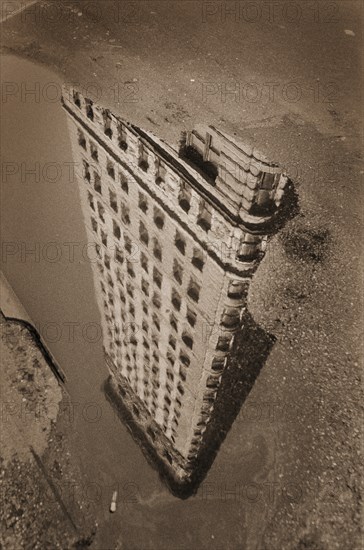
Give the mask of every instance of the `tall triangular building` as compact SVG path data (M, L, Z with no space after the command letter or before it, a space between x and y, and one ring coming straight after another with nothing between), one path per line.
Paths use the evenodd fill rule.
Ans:
M184 136L177 151L152 134L129 123L98 106L75 90L64 89L63 106L67 113L85 223L89 242L95 243L96 256L92 264L95 288L102 321L105 355L111 376L111 385L158 456L177 482L188 482L197 464L232 345L246 307L249 282L263 255L269 230L277 214L288 179L279 168L248 147L214 127L197 128Z

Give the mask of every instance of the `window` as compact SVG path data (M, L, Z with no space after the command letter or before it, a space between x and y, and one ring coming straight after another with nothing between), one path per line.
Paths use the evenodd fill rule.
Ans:
M193 311L188 307L187 308L187 320L191 327L194 327L196 322L196 313Z
M228 298L232 299L241 300L245 299L247 295L248 290L248 286L245 282L239 281L231 281L229 285L228 292Z
M110 161L108 159L107 164L107 172L110 177L114 180L115 180L115 171L114 164Z
M155 292L154 292L152 300L153 305L157 308L160 309L161 305L161 299L159 293Z
M164 451L163 453L165 458L166 458L169 463L169 464L173 464L173 459L169 452L168 451Z
M240 313L239 309L233 308L225 308L222 315L221 322L222 326L223 326L228 329L235 329L239 327L240 323Z
M149 168L148 159L148 153L146 147L141 143L139 143L139 166L143 171L147 172L148 168Z
M92 121L94 120L94 114L93 109L92 107L93 103L91 100L87 99L85 100L86 106L86 114L88 118Z
M110 268L110 258L109 256L105 254L104 258L104 262L105 266L109 271Z
M92 230L96 233L97 233L98 227L97 221L92 217L91 216L91 220Z
M73 100L75 104L78 108L82 108L81 107L80 95L79 92L78 92L74 90L73 93Z
M142 304L142 308L145 315L148 316L149 312L148 306L146 302L143 299Z
M199 300L200 291L200 287L191 277L187 292L188 295L193 301L198 302Z
M200 271L204 270L203 269L204 263L203 254L200 249L194 248L193 251L192 264Z
M143 222L140 222L139 229L139 233L141 241L146 245L148 245L149 241L149 236L146 227Z
M176 339L172 336L170 336L169 339L169 344L172 348L173 349L175 350L176 348Z
M91 178L90 170L89 169L90 167L88 163L84 160L83 161L83 175L85 179L89 182L90 182Z
M117 247L115 249L115 259L118 263L122 264L124 260L123 254L121 250Z
M124 151L126 151L128 147L127 141L127 137L126 130L123 124L119 122L118 127L118 143L120 148Z
M130 225L130 211L129 207L124 204L125 203L121 202L121 218L122 222L126 225Z
M97 163L98 161L98 151L96 145L94 143L90 142L90 148L91 156Z
M132 242L128 235L124 235L124 245L126 250L130 255L132 251Z
M197 219L197 224L206 232L208 232L211 228L211 220L212 216L211 211L211 207L206 204L205 201L201 201L200 204L199 211Z
M276 174L266 173L261 173L260 175L259 188L261 189L268 190L272 190L275 188L276 178Z
M171 300L174 307L177 311L180 311L181 305L181 298L177 291L174 289L172 289L172 295Z
M177 320L173 313L171 313L170 318L170 324L175 331L178 332L178 327Z
M190 348L191 350L193 347L193 340L191 336L186 332L184 331L182 335L182 339L186 346Z
M98 173L96 172L94 172L94 188L97 193L102 194L101 183L101 179Z
M151 339L152 337L152 341L155 347L158 349L159 343L158 335L155 333L153 333ZM156 351L154 351L153 354L154 360L156 355L157 358L158 358L158 354L157 356ZM158 361L159 359L156 360Z
M133 285L129 282L127 282L126 287L127 292L129 296L133 299L134 299L134 290Z
M230 336L226 336L220 335L216 346L216 350L224 352L228 352L231 339L231 337Z
M116 278L119 283L122 284L123 281L122 278L120 270L117 267L116 269Z
M86 140L84 135L83 132L78 129L78 142L81 147L85 150L86 150Z
M118 211L117 202L116 193L109 189L109 193L110 203L111 208L117 213Z
M175 362L175 357L173 353L169 350L168 349L166 356L168 361L172 367L173 367L173 366Z
M101 232L101 239L102 243L106 248L107 246L107 235L102 229Z
M159 209L155 207L154 210L154 222L158 228L159 229L163 229L164 225L164 220L165 222L164 216L160 209Z
M175 240L175 245L180 252L184 255L185 254L186 244L186 243L183 237L179 231L176 231Z
M182 284L182 280L183 268L181 264L175 259L174 258L173 267L173 275L176 281L180 284Z
M93 211L94 210L95 212L95 208L93 199L93 195L89 192L88 193L88 198L89 204Z
M206 387L208 388L215 389L219 386L220 382L219 378L215 376L209 376L206 382Z
M119 240L120 240L121 236L121 231L119 225L113 219L113 232L115 237Z
M139 193L139 200L138 205L141 210L146 214L148 210L148 205L147 198L143 193Z
M158 157L157 156L155 163L156 174L156 178L155 181L157 185L160 185L165 182L166 176L166 169L164 165Z
M108 274L108 278L107 278L109 286L112 288L114 287L114 284L110 274Z
M141 261L141 265L144 270L147 274L148 272L148 259L146 255L142 252L141 253L140 257Z
M215 357L212 362L211 369L216 372L220 372L222 371L224 367L225 361L224 359L219 357Z
M155 237L153 240L153 253L156 258L161 261L162 259L162 250L160 245L157 239Z
M150 348L150 346L147 340L143 337L143 345L145 349L149 350Z
M120 172L119 173L119 179L122 190L123 190L127 195L129 191L127 178Z
M187 354L181 353L179 357L179 359L184 366L189 366L190 364L190 360Z
M97 204L98 208L98 213L100 218L103 223L105 223L105 217L104 219L105 210L103 206L98 202Z
M152 318L153 323L156 328L157 328L158 332L160 332L160 322L158 317L157 314L153 313Z
M113 133L111 127L111 120L112 122L110 111L106 109L105 109L102 114L103 114L104 126L104 132L111 140Z
M179 195L178 199L179 203L179 206L187 213L189 212L191 204L191 193L189 189L185 183L181 181L181 186Z
M133 265L131 262L127 261L127 271L129 275L133 278L135 278L135 274L134 270Z
M153 280L156 285L160 288L161 288L162 284L162 275L157 268L154 267L153 272Z
M143 293L147 296L149 296L149 284L143 277L142 279L141 286Z

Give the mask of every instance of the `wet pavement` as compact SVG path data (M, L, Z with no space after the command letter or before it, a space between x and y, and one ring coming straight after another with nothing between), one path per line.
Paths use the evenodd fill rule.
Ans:
M3 216L3 271L66 376L66 388L74 405L72 446L89 483L90 500L99 525L94 549L116 548L116 540L126 549L198 549L359 548L360 380L359 376L361 296L359 290L359 244L363 169L359 159L357 114L359 102L358 55L358 3L347 3L347 9L331 12L326 4L317 22L310 21L311 14L301 2L302 18L291 25L282 11L274 22L224 19L184 2L169 10L164 3L134 3L134 14L124 12L122 25L104 8L98 16L83 12L78 2L64 2L63 15L70 9L74 16L69 25L47 24L44 17L13 18L4 25L3 37L8 55L1 57L3 80L14 84L2 104L3 148L3 203L7 206ZM93 294L91 267L83 252L86 242L77 189L69 168L72 158L65 118L56 94L63 81L97 85L103 94L98 102L175 143L181 130L203 121L236 133L287 168L299 194L300 213L269 243L267 254L254 277L250 292L249 309L256 322L277 338L269 356L197 494L184 502L170 495L104 397L101 387L108 373L103 361L98 309ZM259 101L235 100L237 90L246 83L255 83L264 95ZM39 86L39 101L22 93L22 83ZM119 506L112 516L108 507L114 488L119 488ZM266 83L277 82L277 99L269 102ZM287 101L285 94L302 92L298 101ZM40 175L27 173L38 162ZM211 9L225 3L204 3ZM233 89L233 97L220 93Z

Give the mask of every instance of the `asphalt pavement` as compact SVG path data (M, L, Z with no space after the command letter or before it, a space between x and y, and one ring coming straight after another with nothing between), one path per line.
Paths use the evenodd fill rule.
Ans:
M112 547L117 539L126 548L164 548L224 548L233 550L294 549L360 549L360 471L362 400L360 381L362 299L360 274L362 217L361 94L362 3L349 1L243 2L169 2L80 2L65 0L61 5L44 0L5 20L2 29L2 53L18 56L54 73L54 78L27 77L28 84L41 83L39 92L46 109L62 81L76 83L101 104L134 123L148 129L169 142L177 143L181 131L202 123L212 124L252 145L287 169L299 198L299 212L269 243L267 253L252 282L248 307L255 320L277 339L240 415L225 440L201 494L181 505L159 491L139 500L137 508L121 514L122 536L117 521L110 525L106 514L100 515L100 530L95 548L102 549L105 540ZM33 297L26 297L27 265L5 264L8 279L31 315L35 305L36 282L30 281ZM29 102L18 77L16 86L3 89L2 111L8 102ZM84 469L90 476L109 461L110 443L92 466L84 458ZM95 442L82 441L90 449L106 435L92 433ZM19 217L27 215L26 206L12 203ZM254 497L254 489L264 493L264 498Z

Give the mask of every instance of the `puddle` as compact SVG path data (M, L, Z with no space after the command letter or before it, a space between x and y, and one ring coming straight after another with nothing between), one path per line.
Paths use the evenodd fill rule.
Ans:
M61 104L42 97L38 101L10 99L3 126L8 138L3 152L6 164L3 197L8 210L3 218L3 271L42 339L65 373L65 386L75 406L73 443L89 481L101 487L102 501L97 503L96 516L110 505L110 487L124 497L132 486L136 499L131 501L131 508L146 525L143 533L136 532L131 510L122 506L122 529L118 523L108 526L109 536L118 539L122 530L123 541L143 548L147 543L155 547L170 536L174 546L184 543L186 525L198 547L207 548L209 544L199 518L208 511L209 528L214 529L218 545L224 541L226 528L235 532L236 517L245 513L240 509L230 513L201 498L201 482L249 481L262 472L259 460L242 470L242 438L225 447L223 443L274 344L274 338L255 324L245 309L249 281L263 256L268 236L283 224L284 191L291 183L279 168L213 127L199 128L181 140L179 152L150 133L116 117L73 92ZM17 74L44 87L59 82L50 72L22 60L4 57L2 63L8 80L17 82ZM105 382L111 374L113 392L124 398L124 423L119 418L120 407L111 406L104 392ZM162 504L151 510L135 503L149 500L157 491ZM217 458L228 467L226 475L212 464ZM231 537L232 545L241 541L243 526ZM131 436L130 431L153 463L152 468ZM194 496L187 502L171 497L165 482L177 497ZM243 432L243 423L234 426L235 435ZM243 200L238 196L245 181ZM178 523L180 531L169 530ZM148 527L152 513L153 529Z
M263 256L268 235L277 230L277 220L289 181L281 169L248 146L212 126L201 126L183 135L176 150L153 134L115 115L75 89L64 87L62 103L67 114L86 232L94 250L93 272L95 292L100 311L105 359L111 375L105 387L108 398L115 406L149 458L170 481L174 494L185 496L194 492L219 439L218 426L228 417L231 389L222 400L224 383L235 338L243 325L247 348L250 338L244 319L249 283ZM247 352L239 352L239 362L243 361Z

